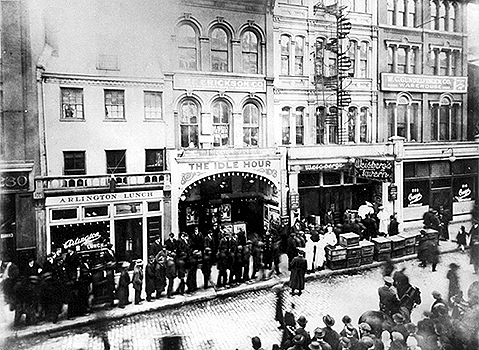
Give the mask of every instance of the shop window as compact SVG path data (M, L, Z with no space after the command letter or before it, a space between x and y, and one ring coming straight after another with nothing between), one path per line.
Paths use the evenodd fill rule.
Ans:
M147 220L147 229L148 247L152 247L151 246L155 240L159 238L161 239L162 237L162 223L161 216L156 216L158 217L148 217Z
M248 30L243 33L241 38L242 58L242 62L243 72L246 73L255 74L259 73L259 51L258 38L256 34L252 31Z
M83 210L83 214L85 218L104 217L109 215L109 213L108 206L94 206L92 207L84 207Z
M298 107L297 109L296 107L295 119L296 141L296 145L303 145L304 143L304 107Z
M325 186L328 185L339 185L340 183L341 178L341 174L338 172L339 173L331 172L323 172L323 183Z
M260 115L259 108L255 104L251 103L247 103L243 109L243 145L246 147L252 146L254 147L259 146L259 123Z
M286 35L282 35L280 40L281 44L281 75L290 75L290 63L291 43L291 39L290 37Z
M199 109L197 104L192 100L186 100L181 103L179 111L180 128L181 138L181 147L188 148L198 148L199 120Z
M296 37L295 38L295 44L294 48L295 52L295 62L294 60L295 68L295 75L304 75L304 68L303 70L304 64L304 38L299 36L298 36Z
M415 177L416 171L415 167L415 163L404 163L404 177L407 178L411 178Z
M284 107L283 106L281 115L282 125L282 144L285 145L289 145L290 143L290 122L291 124L290 118L291 108L289 107Z
M151 172L164 171L164 166L165 150L163 149L146 149L145 152L146 163L145 170L147 172Z
M219 100L214 102L212 107L213 127L213 147L222 147L230 145L230 131L231 113L231 109L229 105L226 101Z
M161 203L158 201L154 201L156 202L148 202L147 204L148 208L148 212L156 211L160 211L161 207Z
M126 173L126 150L107 150L106 152L105 150L106 156L106 160L107 172L108 174L117 173Z
M434 162L430 163L430 176L433 177L441 177L446 176L451 174L450 165L451 163L448 161L443 161L441 162Z
M85 159L85 151L63 151L64 163L64 175L82 175L86 174Z
M64 119L74 120L77 119L84 120L83 101L83 89L79 88L61 88L62 111L61 118Z
M77 212L77 208L72 208L74 209L56 209L51 211L51 216L52 220L61 220L76 219L78 215Z
M125 119L125 113L124 106L125 108L124 99L124 90L104 90L105 104L105 119Z
M452 173L455 174L474 174L478 172L477 159L473 159L469 160L457 160L451 164Z
M420 162L416 164L417 177L429 177L430 175L429 167L429 163L425 162Z
M405 181L404 186L404 201L403 203L404 207L411 207L427 205L429 204L429 181L425 180L426 181Z
M163 119L162 112L162 92L144 92L144 105L145 119L149 120L152 119Z
M314 173L300 173L298 176L298 187L311 187L315 186L318 187L320 183L320 175L319 171Z
M477 177L462 177L458 178L453 178L453 197L454 201L459 202L475 200L476 198L475 184L476 184Z
M212 30L211 35L211 67L212 71L228 72L229 48L229 40L227 32L222 28L217 27Z
M179 57L179 68L185 70L197 70L198 68L197 60L198 52L198 36L196 31L191 25L187 24L182 24L178 29L178 36L177 34Z
M132 202L134 203L129 203L115 204L115 213L116 215L137 214L141 214L142 210L142 206L140 202Z

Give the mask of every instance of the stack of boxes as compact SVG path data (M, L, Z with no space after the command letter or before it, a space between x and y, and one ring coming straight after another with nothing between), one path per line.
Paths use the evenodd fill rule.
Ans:
M335 245L337 246L326 246L325 251L326 251L326 255L327 265L329 269L334 270L342 269L346 268L346 261L347 253L346 248L340 245Z
M383 237L378 237L371 239L374 244L374 260L379 261L385 261L391 259L391 243L390 239Z
M392 248L391 258L397 258L401 257L405 255L405 238L399 235L395 235L390 237L391 243L391 250Z
M354 233L345 233L339 235L339 245L346 248L346 267L359 267L361 264L361 248L359 244L360 236Z
M372 263L374 259L374 249L375 245L372 242L365 240L359 242L359 244L361 248L361 264L363 265Z
M405 232L398 235L402 237L405 239L405 251L404 255L412 255L417 253L417 247L419 243L420 233L416 232Z

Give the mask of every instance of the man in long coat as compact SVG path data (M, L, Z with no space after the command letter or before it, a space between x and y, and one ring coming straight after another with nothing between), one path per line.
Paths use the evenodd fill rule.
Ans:
M305 285L305 275L307 268L307 262L304 256L305 254L303 250L299 250L298 254L291 262L290 268L291 268L290 282L291 294L295 296L295 290L298 290L298 295L301 295Z
M130 264L127 262L123 262L122 265L122 269L119 280L117 291L117 296L119 300L118 306L123 309L126 305L130 303L128 300L129 298L129 285L131 282L131 280L128 272L128 268Z
M152 294L155 290L155 264L156 266L155 258L152 254L151 256L150 254L148 262L145 269L145 284L146 300L149 302L153 301L152 300Z
M380 310L386 313L391 316L399 311L400 302L397 293L396 288L392 287L394 282L393 278L389 276L384 276L384 285L378 288L379 300L379 306Z

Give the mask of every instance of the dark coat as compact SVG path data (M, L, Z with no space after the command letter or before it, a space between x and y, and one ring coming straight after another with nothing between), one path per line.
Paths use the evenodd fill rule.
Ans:
M291 267L290 285L291 289L303 290L305 285L305 275L307 268L307 260L301 256L296 256L291 262L290 269Z
M145 272L145 290L147 294L151 294L152 293L156 290L155 283L155 262L151 263L150 262L146 265Z
M139 269L135 269L133 275L133 287L136 291L137 290L141 291L142 287L143 277L144 273L142 268L137 268Z
M127 269L125 269L121 272L118 284L117 293L117 297L119 300L121 305L127 302L128 302L129 296L129 291L128 287L131 282L131 280Z
M329 344L333 350L339 350L340 348L340 337L339 333L338 333L330 327L327 326L323 328L323 330L325 334L323 338L325 342Z
M396 294L388 286L384 285L378 289L379 299L379 304L380 310L387 313L391 316L395 313L397 313L399 309L400 303L398 298Z
M161 261L156 261L155 264L155 270L154 268L155 276L155 289L158 291L163 291L166 286L166 266L165 262Z
M165 274L166 278L170 279L171 278L175 278L177 275L176 268L176 264L173 258L168 257L166 260L165 267Z

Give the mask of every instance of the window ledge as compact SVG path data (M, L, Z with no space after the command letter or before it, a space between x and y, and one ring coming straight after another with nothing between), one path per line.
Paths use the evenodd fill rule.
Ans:
M157 122L164 123L165 123L165 120L162 118L148 118L150 119L145 119L142 121L147 122L152 122L159 123Z
M126 118L106 118L102 121L107 122L125 122L127 121Z
M59 121L62 122L86 122L86 119L84 118L60 118Z

